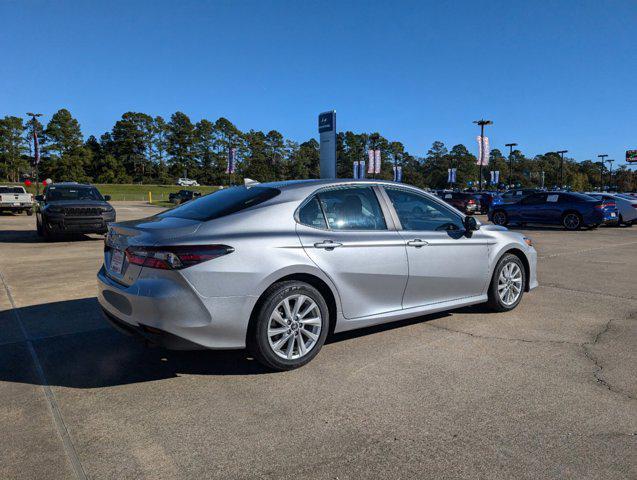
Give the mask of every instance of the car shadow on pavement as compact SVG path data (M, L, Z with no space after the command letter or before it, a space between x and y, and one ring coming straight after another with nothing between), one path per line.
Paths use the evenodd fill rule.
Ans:
M200 350L194 351L172 351L149 345L142 340L122 334L111 327L103 318L96 297L63 301L18 308L16 313L8 309L0 312L0 381L41 384L22 331L26 332L34 348L49 385L83 389L98 388L175 378L181 375L203 375L208 376L274 374L252 358L247 350L225 351ZM327 343L335 343L428 321L450 315L444 312L336 334L329 337ZM481 307L462 308L463 313L479 312Z
M0 230L0 243L17 243L21 244L28 243L50 243L76 241L103 241L103 236L94 235L90 236L82 234L69 234L56 236L48 240L38 236L34 226L34 230Z

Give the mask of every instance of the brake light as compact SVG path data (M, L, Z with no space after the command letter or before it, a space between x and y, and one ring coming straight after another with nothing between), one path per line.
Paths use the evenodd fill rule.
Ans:
M468 202L468 204L474 204L476 203L474 199L469 199Z
M125 253L129 263L149 268L172 270L186 268L203 262L208 261L233 252L234 248L224 245L189 245L185 246L147 247L130 247L126 249Z

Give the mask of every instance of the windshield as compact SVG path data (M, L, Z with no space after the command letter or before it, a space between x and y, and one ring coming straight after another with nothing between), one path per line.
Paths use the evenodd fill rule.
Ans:
M25 190L21 187L0 187L0 194L21 194L25 193Z
M78 200L85 200L104 201L104 199L96 188L84 186L62 187L51 186L47 188L46 197L47 201Z
M278 195L281 191L275 188L254 186L249 188L242 186L223 189L199 198L162 213L157 216L162 217L175 217L200 221L206 221L232 214L264 202Z

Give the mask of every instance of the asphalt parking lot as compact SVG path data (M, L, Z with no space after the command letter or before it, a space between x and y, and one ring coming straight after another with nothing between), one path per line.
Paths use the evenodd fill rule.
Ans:
M144 345L113 330L102 320L95 297L95 274L101 263L102 237L90 236L71 242L42 243L35 233L35 217L1 215L0 226L0 478L89 478L93 479L174 478L341 478L534 478L637 478L637 228L601 228L596 231L568 232L552 228L527 229L539 252L538 276L541 286L526 297L514 312L493 315L475 307L335 336L312 363L291 373L267 373L243 352L170 352ZM119 220L142 217L158 210L140 203L116 204Z

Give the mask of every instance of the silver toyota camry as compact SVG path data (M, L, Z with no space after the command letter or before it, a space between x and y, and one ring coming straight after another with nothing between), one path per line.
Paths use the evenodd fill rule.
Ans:
M273 370L298 368L317 355L329 333L340 332L485 302L495 311L502 312L516 308L524 293L536 287L536 252L528 238L499 226L481 224L428 193L411 186L384 181L312 180L246 185L218 191L149 218L112 224L105 240L104 264L98 274L98 298L106 316L115 327L170 348L250 349L258 360Z

